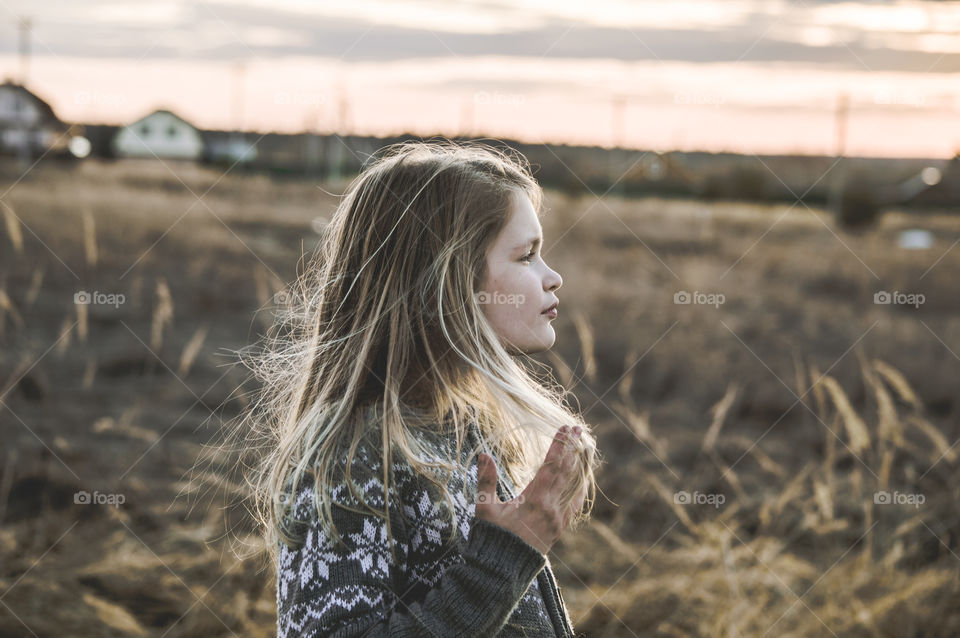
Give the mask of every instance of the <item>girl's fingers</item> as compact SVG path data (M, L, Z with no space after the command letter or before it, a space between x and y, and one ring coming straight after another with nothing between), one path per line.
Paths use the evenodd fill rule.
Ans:
M574 432L568 433L566 444L563 449L560 466L560 473L564 475L568 474L574 467L579 453L578 442L579 437Z
M558 489L564 489L568 483L572 481L579 468L580 462L580 446L579 437L575 434L571 434L569 444L565 450L561 465L558 472L559 484Z
M558 430L546 455L545 461L531 482L523 492L523 496L528 499L533 497L543 501L543 497L555 492L559 493L565 486L565 480L576 466L577 460L579 454L575 435L567 425Z
M563 453L565 448L564 439L567 429L563 427L558 430L546 455L544 462L528 486L522 493L528 500L535 495L543 495L550 491L560 473Z
M544 466L549 467L549 471L554 477L563 476L568 470L570 466L570 456L576 454L575 442L572 432L561 430L555 438L547 455Z
M490 505L498 503L496 491L497 477L497 470L494 462L488 454L480 454L478 462L478 504Z
M546 462L560 457L566 446L564 445L565 439L570 435L566 425L558 430L555 436L546 456Z
M567 452L564 462L564 466L563 470L564 474L569 474L576 467L580 460L580 449L578 446L579 441L570 441L570 448Z

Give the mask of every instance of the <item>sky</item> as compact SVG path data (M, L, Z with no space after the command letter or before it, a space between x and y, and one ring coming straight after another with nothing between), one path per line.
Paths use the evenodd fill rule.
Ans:
M0 75L24 81L66 121L127 124L158 108L168 108L202 128L289 132L311 131L374 134L466 135L647 149L822 154L948 158L960 152L960 1L848 2L757 0L594 0L590 1L540 0L353 0L345 3L314 0L0 0ZM31 19L29 63L18 56L20 18ZM842 148L837 124L846 122Z

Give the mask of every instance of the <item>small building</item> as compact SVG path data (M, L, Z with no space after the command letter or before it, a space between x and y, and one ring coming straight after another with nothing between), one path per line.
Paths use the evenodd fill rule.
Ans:
M22 158L32 158L51 152L55 155L66 152L71 139L71 127L60 121L49 104L22 85L8 79L0 85L0 153L14 154Z
M234 166L238 164L251 164L257 157L258 151L255 138L244 132L207 130L200 132L204 143L203 161L208 163L223 164L229 166Z
M113 141L114 154L119 157L199 160L203 154L204 143L201 135L197 128L169 110L159 109L120 129Z

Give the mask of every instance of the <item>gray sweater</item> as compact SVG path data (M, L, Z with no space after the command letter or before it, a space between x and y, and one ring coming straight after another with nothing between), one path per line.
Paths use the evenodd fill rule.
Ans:
M391 554L384 521L372 514L362 515L334 505L332 510L337 530L350 548L346 549L323 532L317 519L312 482L305 482L295 496L292 532L304 539L294 550L280 542L277 581L278 638L325 636L341 638L365 636L483 637L535 636L573 638L573 627L547 557L516 534L493 523L475 517L477 490L477 460L464 470L468 449L463 450L459 465L461 471L448 478L448 486L455 505L457 523L453 545L446 544L451 527L431 496L436 490L395 454L390 497L391 530L397 545ZM361 443L351 466L351 479L372 506L384 508L381 455L372 440ZM498 462L498 491L503 501L514 498L517 490ZM363 509L343 484L330 488L334 501ZM464 448L478 446L496 459L472 422ZM445 438L429 439L439 456L453 457L455 442ZM467 498L458 494L465 481Z

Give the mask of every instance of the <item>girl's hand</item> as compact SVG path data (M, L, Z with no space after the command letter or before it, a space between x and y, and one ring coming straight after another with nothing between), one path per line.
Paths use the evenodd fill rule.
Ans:
M582 506L586 495L586 489L566 508L560 507L559 497L576 476L578 453L574 438L580 437L580 426L575 427L573 433L565 426L558 431L547 453L545 461L534 478L523 492L512 501L500 502L496 492L497 470L493 459L487 454L479 454L477 517L494 523L516 534L546 555Z

